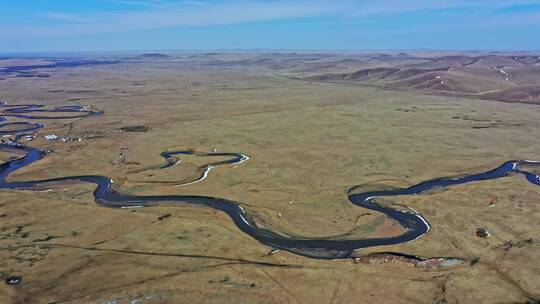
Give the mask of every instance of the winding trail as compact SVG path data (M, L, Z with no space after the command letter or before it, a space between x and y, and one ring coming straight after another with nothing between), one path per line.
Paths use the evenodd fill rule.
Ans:
M421 214L410 208L406 211L394 209L378 204L375 198L402 195L416 195L435 188L441 188L478 181L489 180L517 174L522 175L531 183L540 186L540 176L526 170L527 166L540 166L538 162L523 160L508 161L490 171L456 177L434 179L406 188L384 191L373 191L353 194L351 189L348 194L349 200L355 205L382 213L395 220L404 228L405 232L398 236L382 238L350 239L335 239L292 237L258 226L245 211L239 203L222 198L191 195L164 195L142 196L124 194L113 189L113 180L104 176L95 175L73 176L50 179L27 181L7 181L10 174L45 157L45 152L22 144L18 142L23 133L36 130L44 126L26 121L18 123L4 123L0 126L1 134L15 135L16 140L0 144L0 151L14 151L24 154L18 158L6 162L0 165L0 189L27 190L36 191L53 188L66 182L73 183L90 183L95 185L94 197L97 203L105 207L118 208L151 207L164 203L176 203L202 205L224 212L230 217L239 229L265 245L311 258L328 259L350 258L354 250L367 247L398 244L415 240L429 231L430 226ZM0 115L22 119L64 119L85 118L98 115L103 113L81 106L64 106L46 110L42 105L20 105L14 106L0 103L0 108L4 108ZM237 156L227 162L241 162L250 158L240 153L225 154L225 156ZM169 161L174 155L194 153L189 151L165 152L161 155ZM169 167L176 163L168 161L164 168ZM6 130L11 126L17 126L16 130ZM50 117L41 113L56 113ZM212 167L207 167L204 176ZM21 125L29 126L22 130Z

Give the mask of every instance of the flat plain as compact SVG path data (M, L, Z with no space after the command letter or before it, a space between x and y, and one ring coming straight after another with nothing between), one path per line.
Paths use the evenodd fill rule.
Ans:
M29 180L77 175L105 175L114 180L116 189L133 194L191 194L226 198L240 203L260 224L291 236L361 238L400 234L401 227L384 215L352 205L347 198L349 188L379 185L404 187L434 178L486 171L512 159L540 160L538 85L540 77L537 55L525 54L304 54L300 53L246 54L219 53L99 57L107 63L37 68L21 72L7 67L51 64L51 59L1 59L0 99L11 104L38 103L53 107L76 103L104 111L102 115L79 121L50 120L29 145L51 151L46 158L11 175L10 180ZM357 250L358 259L328 260L311 259L283 251L268 255L272 249L243 234L225 214L208 208L180 205L132 209L109 209L95 204L90 186L78 185L41 192L3 190L0 194L0 271L3 279L14 274L23 277L19 285L0 284L0 303L448 303L537 303L540 299L540 254L538 234L540 188L528 183L521 175L447 188L412 197L398 197L386 203L411 207L425 216L433 229L415 242ZM223 159L184 156L177 166L157 170L164 162L161 151L240 152L252 157L248 162L213 169L205 180L191 185L175 186L174 182L196 179L205 164ZM449 257L462 259L465 263L450 267L421 267L387 252L426 257ZM44 134L80 137L80 142L44 141ZM477 227L490 231L487 239L476 236ZM2 152L2 162L13 156Z

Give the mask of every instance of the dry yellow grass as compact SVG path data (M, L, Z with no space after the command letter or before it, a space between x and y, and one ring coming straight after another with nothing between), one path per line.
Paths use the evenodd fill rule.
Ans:
M69 134L85 138L81 143L54 143L37 140L31 145L54 150L47 158L14 174L11 179L32 179L73 175L98 174L112 177L120 190L141 194L190 194L216 196L238 201L263 224L292 235L327 236L344 233L359 225L356 235L362 237L380 234L383 223L390 224L381 215L354 206L347 201L346 190L355 185L387 180L393 185L415 184L426 179L492 169L508 159L538 159L539 144L534 135L540 126L538 106L426 95L341 84L312 84L280 77L257 67L226 67L171 63L128 63L108 66L59 69L46 79L8 79L0 82L3 99L12 103L37 101L54 106L76 102L102 108L106 114L76 123ZM423 213L433 226L431 233L412 243L368 249L359 253L394 251L428 256L453 256L476 262L473 266L428 270L400 264L356 264L351 260L327 261L310 259L283 252L267 257L270 249L241 233L225 215L210 209L188 206L117 210L96 206L88 186L63 187L48 193L1 191L0 273L23 275L22 285L0 287L0 303L102 303L143 299L142 303L406 303L520 303L539 298L537 221L540 217L537 201L540 190L517 177L467 185L417 197L396 198L395 202L408 205ZM140 179L189 178L205 160L200 158L156 173L156 178L131 171L162 164L161 151L186 149L246 153L253 158L244 164L217 168L201 183L183 187L139 183ZM63 121L49 121L41 134L67 132ZM147 125L148 132L119 132L123 126ZM492 236L484 241L473 234L477 227L486 227ZM127 148L125 164L116 162L122 146ZM159 215L171 213L169 218L158 220Z

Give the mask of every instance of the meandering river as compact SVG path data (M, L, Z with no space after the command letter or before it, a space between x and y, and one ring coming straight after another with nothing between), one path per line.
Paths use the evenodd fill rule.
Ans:
M23 190L35 190L51 189L65 183L67 187L75 183L89 183L95 185L94 197L96 202L104 207L119 208L152 207L163 203L170 203L203 205L226 213L241 231L273 249L280 249L311 258L328 259L349 258L354 250L368 247L397 244L412 241L422 236L430 230L429 222L419 213L413 209L399 210L377 203L377 198L383 197L407 195L416 195L432 189L452 186L479 181L495 179L518 174L524 176L528 182L540 186L540 176L523 169L535 165L540 165L537 161L517 160L508 161L490 171L447 178L441 178L430 180L405 188L383 191L374 191L359 193L348 192L349 201L354 205L382 213L398 222L405 230L399 236L355 239L339 239L292 237L257 225L240 203L223 198L194 195L160 195L144 196L124 194L113 187L114 181L107 177L98 175L70 176L41 180L17 181L7 180L10 174L46 157L46 152L19 142L23 136L30 135L45 126L32 122L4 122L10 117L27 120L78 119L96 116L103 113L81 106L75 105L65 106L48 109L39 104L11 105L0 102L1 113L0 135L12 135L14 139L0 144L0 151L17 152L19 156L0 165L0 189ZM219 165L242 163L250 158L246 155L239 153L206 153L205 156L232 156L230 160L207 166L198 181L204 180L212 167ZM169 161L174 155L192 154L192 151L174 151L172 152L163 152L162 156L169 162L161 168L173 166L176 162Z

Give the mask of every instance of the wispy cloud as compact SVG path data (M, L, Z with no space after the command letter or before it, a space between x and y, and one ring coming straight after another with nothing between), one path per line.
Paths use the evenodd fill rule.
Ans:
M521 5L540 4L540 0L443 0L439 1L411 0L407 1L399 0L373 1L364 1L360 0L355 2L355 7L349 11L352 16L370 16L381 15L385 16L416 12L424 12L444 10L464 10L481 12L492 12L503 8Z
M38 27L26 24L17 24L17 35L41 36L46 35L54 36L65 35L98 34L172 27L194 27L227 25L240 23L259 22L326 15L337 12L344 9L344 5L331 1L304 0L296 1L273 0L267 1L221 1L217 2L201 1L153 1L119 0L114 2L143 7L143 9L128 10L119 12L93 12L85 14L62 12L45 12L40 14L40 18L49 20L51 24ZM11 36L15 34L9 26L0 26L0 36Z
M539 0L444 0L437 1L417 0L392 0L382 1L360 0L343 0L339 1L325 0L243 0L237 1L223 0L99 0L112 4L119 5L122 9L111 11L88 10L83 12L57 11L42 12L38 15L24 18L14 24L7 22L0 26L0 39L11 39L103 34L175 27L199 27L229 25L233 24L316 17L321 16L334 17L336 22L340 20L352 21L361 20L376 22L378 17L415 13L437 12L441 10L456 11L474 18L476 25L493 24L493 20L502 21L503 17L493 19L495 14L508 14L500 12L507 8L540 3ZM540 22L537 11L527 12L522 11L514 17L506 18L504 22L523 23Z
M161 6L165 3L164 2L159 0L109 0L109 2L120 4L137 6L148 7L157 7Z

